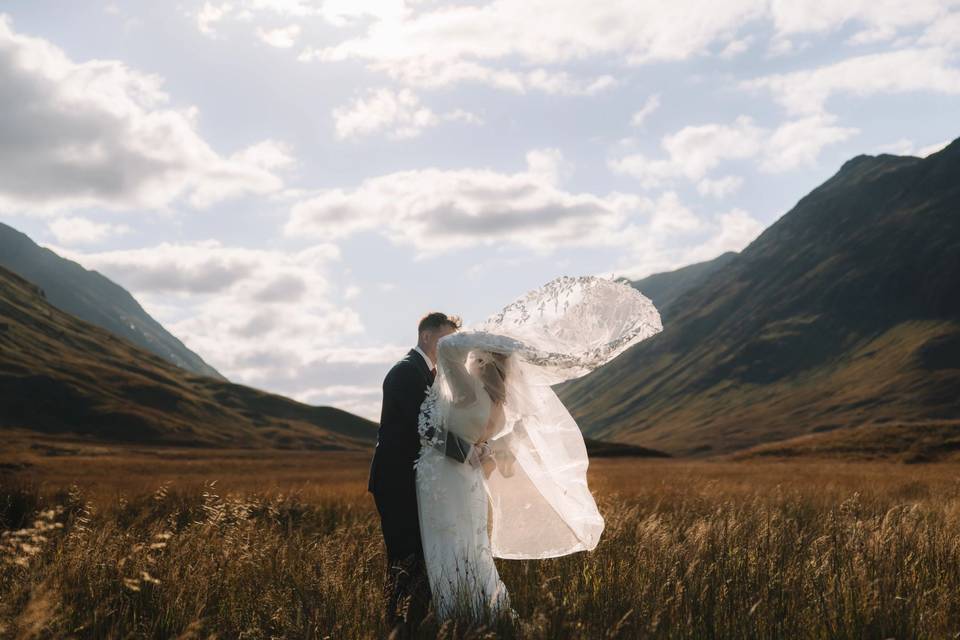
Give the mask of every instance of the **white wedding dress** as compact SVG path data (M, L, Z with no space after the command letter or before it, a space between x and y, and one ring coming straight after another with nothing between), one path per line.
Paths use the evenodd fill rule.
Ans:
M442 449L428 444L422 448L416 465L418 504L425 563L437 618L467 617L482 621L509 610L509 597L494 563L488 530L488 501L482 469L446 456ZM479 378L469 374L465 367L470 349L460 345L468 341L443 339L438 347L438 372L443 368L455 397L462 398L460 403L447 405L442 427L472 444L489 439L488 426L493 405ZM435 382L425 402L435 402L442 382Z
M581 431L550 386L592 371L636 343L662 330L659 314L649 299L624 283L593 277L561 278L525 295L485 322L479 330L457 332L438 342L438 374L421 407L419 428L422 446L415 470L421 535L427 573L437 618L466 617L485 622L510 610L509 596L495 566L494 558L529 559L555 557L596 548L604 523L587 485L587 455ZM445 456L446 440L450 432L470 443L488 442L495 468L484 470ZM505 355L505 402L495 405L477 374L476 359L489 358L491 353Z

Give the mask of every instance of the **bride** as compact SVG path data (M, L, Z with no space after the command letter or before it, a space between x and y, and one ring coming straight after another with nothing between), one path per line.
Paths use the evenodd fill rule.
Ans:
M554 557L595 549L605 524L587 485L587 455L581 431L550 386L585 374L662 329L660 318L652 302L627 284L595 277L564 278L526 294L476 329L446 336L438 342L438 374L421 407L419 426L422 446L416 465L416 485L423 552L435 610L439 620L457 617L485 623L511 611L509 595L495 567L494 558L533 559ZM449 432L472 445L466 465L445 454Z

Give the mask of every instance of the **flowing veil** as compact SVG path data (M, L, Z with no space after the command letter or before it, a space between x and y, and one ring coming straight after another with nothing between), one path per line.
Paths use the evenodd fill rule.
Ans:
M610 361L629 347L663 330L659 314L651 301L626 283L595 277L562 277L526 294L478 326L444 338L465 349L507 354L504 428L489 441L497 464L485 483L492 510L491 548L495 558L530 559L554 557L595 548L605 524L587 485L588 458L581 431L550 385L581 376ZM449 374L441 364L429 402L433 408L421 416L421 431L442 434L442 417L449 407L450 391L445 379Z

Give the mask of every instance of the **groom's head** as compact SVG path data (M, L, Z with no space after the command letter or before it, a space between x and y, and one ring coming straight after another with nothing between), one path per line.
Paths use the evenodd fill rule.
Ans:
M420 320L418 327L418 345L435 364L437 360L437 342L443 337L457 331L461 326L461 319L456 316L451 316L438 312L430 312Z

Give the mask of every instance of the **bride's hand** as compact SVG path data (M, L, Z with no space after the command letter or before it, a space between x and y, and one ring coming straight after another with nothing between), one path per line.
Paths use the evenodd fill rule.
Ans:
M495 451L491 457L495 459L497 468L499 468L501 475L506 478L513 476L514 470L515 457L509 449Z
M493 456L488 456L481 459L481 463L485 478L489 478L493 471L497 466Z
M471 447L467 457L467 461L473 468L481 467L483 464L485 459L489 459L491 451L490 446L485 442L478 442Z

